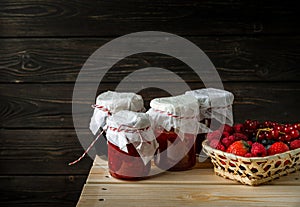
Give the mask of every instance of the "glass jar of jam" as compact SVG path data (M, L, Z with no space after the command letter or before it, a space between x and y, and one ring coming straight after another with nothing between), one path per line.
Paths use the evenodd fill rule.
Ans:
M163 130L156 130L157 137L156 137L158 144L159 142L159 147L157 153L154 158L155 165L162 169L173 171L177 171L186 170L191 168L196 164L195 140L196 136L192 134L184 134L182 138L177 135L172 128L171 131L167 131L163 129Z
M113 114L117 113L119 111L124 110L128 110L138 112L144 111L144 105L143 100L141 96L134 93L125 93L110 91L106 92L102 93L97 97L95 106L93 104L94 112L90 124L90 129L94 135L102 132L103 128L106 124L106 119ZM108 152L107 140L105 131L103 132L100 139L95 143L95 147L97 155L101 156L102 155L107 156Z
M199 113L199 108L197 100L193 96L185 95L153 99L150 103L151 107L147 113L150 115L155 131L156 140L160 144L154 158L154 162L160 169L172 171L179 171L191 169L196 164L195 141L199 126L197 117Z
M115 178L127 180L138 180L148 178L151 168L151 161L158 146L153 130L152 130L149 118L147 114L128 111L120 111L107 118L107 129L108 151L108 165L110 174Z
M127 144L127 146L128 152L125 152L115 145L109 142L108 143L108 165L110 174L114 177L119 179L130 180L136 180L145 179L149 174L151 167L151 162L149 162L145 165L143 161L133 145L134 144Z
M184 94L192 95L198 100L199 104L199 111L200 123L204 124L207 128L200 129L196 139L196 153L199 154L202 149L202 143L205 139L208 127L213 131L223 127L224 124L233 125L233 119L232 106L234 98L234 95L230 92L224 90L212 88L205 88L191 91L188 91Z

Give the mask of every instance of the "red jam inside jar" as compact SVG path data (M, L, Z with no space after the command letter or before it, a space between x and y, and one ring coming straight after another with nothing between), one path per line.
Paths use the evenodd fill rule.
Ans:
M181 171L190 169L196 164L196 160L195 143L196 135L190 134L184 134L184 138L182 141L172 128L172 131L160 130L156 130L156 134L157 134L156 138L158 143L159 143L159 147L156 154L154 158L154 163L161 169L172 171Z
M149 174L151 166L151 162L149 162L145 165L143 161L135 148L133 144L127 144L127 147L128 153L124 152L125 151L120 150L120 148L109 142L108 143L108 165L110 174L114 177L119 179L130 180L138 180L145 179Z

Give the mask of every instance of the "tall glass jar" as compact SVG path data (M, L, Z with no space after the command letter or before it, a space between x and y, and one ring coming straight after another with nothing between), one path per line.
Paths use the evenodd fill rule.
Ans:
M151 108L147 113L150 115L155 132L155 134L159 147L155 155L154 160L155 164L161 169L165 170L176 171L188 170L194 166L196 162L195 141L199 126L197 116L199 113L199 108L197 100L193 96L185 95L170 97L153 99L150 104Z
M196 141L196 154L200 154L202 147L202 143L204 140L209 127L212 130L220 129L225 124L232 126L233 124L233 118L232 107L234 96L231 92L219 89L211 88L204 88L200 89L191 91L187 91L185 94L194 96L198 101L199 105L199 111L200 123L205 124L206 128L204 127L199 130Z
M115 178L127 180L140 180L148 177L151 167L151 160L158 146L154 133L152 129L148 115L144 113L139 113L128 111L121 111L111 116L107 120L107 129L108 151L108 165L110 174Z
M106 124L107 117L108 117L122 110L127 110L137 112L142 112L144 109L144 105L143 100L141 96L134 93L124 93L118 92L109 91L102 93L98 96L96 100L96 104L93 105L94 111L93 115L90 122L90 129L94 135L95 135L103 131L103 128ZM102 136L95 144L96 153L100 156L103 155L107 156L108 152L108 148L107 143L106 134L107 133L103 132Z

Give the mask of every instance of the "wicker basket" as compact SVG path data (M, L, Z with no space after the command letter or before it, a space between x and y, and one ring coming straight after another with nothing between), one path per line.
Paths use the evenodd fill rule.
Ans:
M251 185L259 185L296 171L296 170L300 169L300 148L283 153L265 157L260 157L250 158L238 156L218 150L211 148L208 144L206 139L202 144L204 152L211 157L211 160L214 166L214 170L216 174L225 178L238 181L244 184Z

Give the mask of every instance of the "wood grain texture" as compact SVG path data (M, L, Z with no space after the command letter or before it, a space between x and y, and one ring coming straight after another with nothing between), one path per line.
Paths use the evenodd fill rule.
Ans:
M242 185L237 182L217 176L214 173L213 166L209 158L204 162L197 162L195 166L192 170L184 171L180 171L176 172L168 171L156 175L148 179L138 181L134 182L139 185L146 184L160 184L167 185L180 184L197 185L195 186L204 185L216 185L214 184L223 185ZM113 178L109 173L107 161L97 156L91 169L88 177L86 183L89 184L130 184L130 182ZM300 186L300 173L298 170L297 172L289 174L291 175L281 177L281 178L268 183L266 184L275 186L280 185L287 185L294 186L292 185ZM151 170L156 171L156 167L153 163Z
M240 1L212 0L198 1L194 0L180 1L167 1L169 0L159 1L141 0L135 1L131 0L125 2L121 0L107 1L99 1L93 0L87 2L83 0L67 2L57 0L51 1L24 0L18 1L10 1L6 0L2 2L0 13L1 31L0 35L13 37L26 36L105 36L120 35L138 31L163 31L175 33L180 35L241 34L291 34L299 33L299 23L297 20L297 6L296 2L288 1L272 1L272 3L259 1Z
M72 111L71 105L72 101L73 84L0 84L1 103L0 107L1 115L0 123L2 128L73 128ZM265 120L267 119L282 122L298 122L300 114L298 104L300 100L300 83L283 83L279 82L271 83L250 83L225 83L225 89L231 91L235 95L234 110L235 122L243 121L248 118L252 119ZM76 115L81 118L74 120L79 122L82 128L88 128L89 123L92 112L90 105L94 103L94 100L87 100L84 98L85 94L91 93L91 86L87 83L81 91L83 98L76 105L79 109ZM149 108L149 101L156 97L169 96L166 91L150 88L139 92L144 97L146 107ZM115 89L118 84L101 84L97 93ZM140 86L141 82L127 83L122 90L127 91L133 91ZM190 88L195 89L203 87L201 83L191 83ZM166 86L176 88L176 84L166 84ZM178 89L177 94L183 93Z
M78 204L77 207L94 206L117 206L121 205L126 206L140 206L145 203L148 206L221 206L295 206L299 206L300 202L299 195L300 186L264 186L253 188L253 187L237 185L186 185L182 184L166 185L155 184L147 185L125 184L87 184L85 186Z
M0 153L1 151L0 164L1 168L0 175L45 175L49 174L54 175L65 175L69 174L76 175L85 175L89 172L92 162L91 158L87 155L78 165L68 166L68 163L77 159L84 151L77 138L77 136L74 130L2 130L0 132ZM86 136L93 137L91 133Z
M201 48L208 56L216 67L223 82L232 81L298 81L300 77L299 70L300 40L300 36L254 37L242 37L233 36L229 37L188 37L188 39ZM75 82L78 74L84 63L93 52L101 46L114 38L88 38L66 39L40 39L0 39L0 83L43 83L66 82ZM159 67L168 69L178 75L187 82L199 82L199 78L195 74L186 64L173 57L156 53L142 53L127 57L120 61L112 67L102 80L102 82L119 82L127 75L139 69L149 67ZM95 74L104 75L104 69L101 65L101 62L95 62L88 67L92 69L82 81L87 82L95 81ZM160 74L153 74L150 69L145 75L137 77L141 80L146 81L167 81L166 77L163 72ZM103 61L111 61L112 57L107 58L103 58Z
M1 181L0 190L1 194L0 201L0 206L20 206L24 207L31 206L43 206L48 207L52 206L63 207L70 206L75 206L81 191L86 179L86 176L75 176L71 175L65 176L53 176L50 175L46 176L0 176L0 183Z
M77 206L81 207L90 206L139 206L143 205L150 206L297 206L300 204L299 193L300 188L299 171L257 187L242 185L237 182L233 181L214 175L212 169L203 168L203 165L197 165L191 170L179 172L165 172L154 177L134 182L121 180L113 178L109 173L107 167L107 162L97 157L95 160L79 200Z

